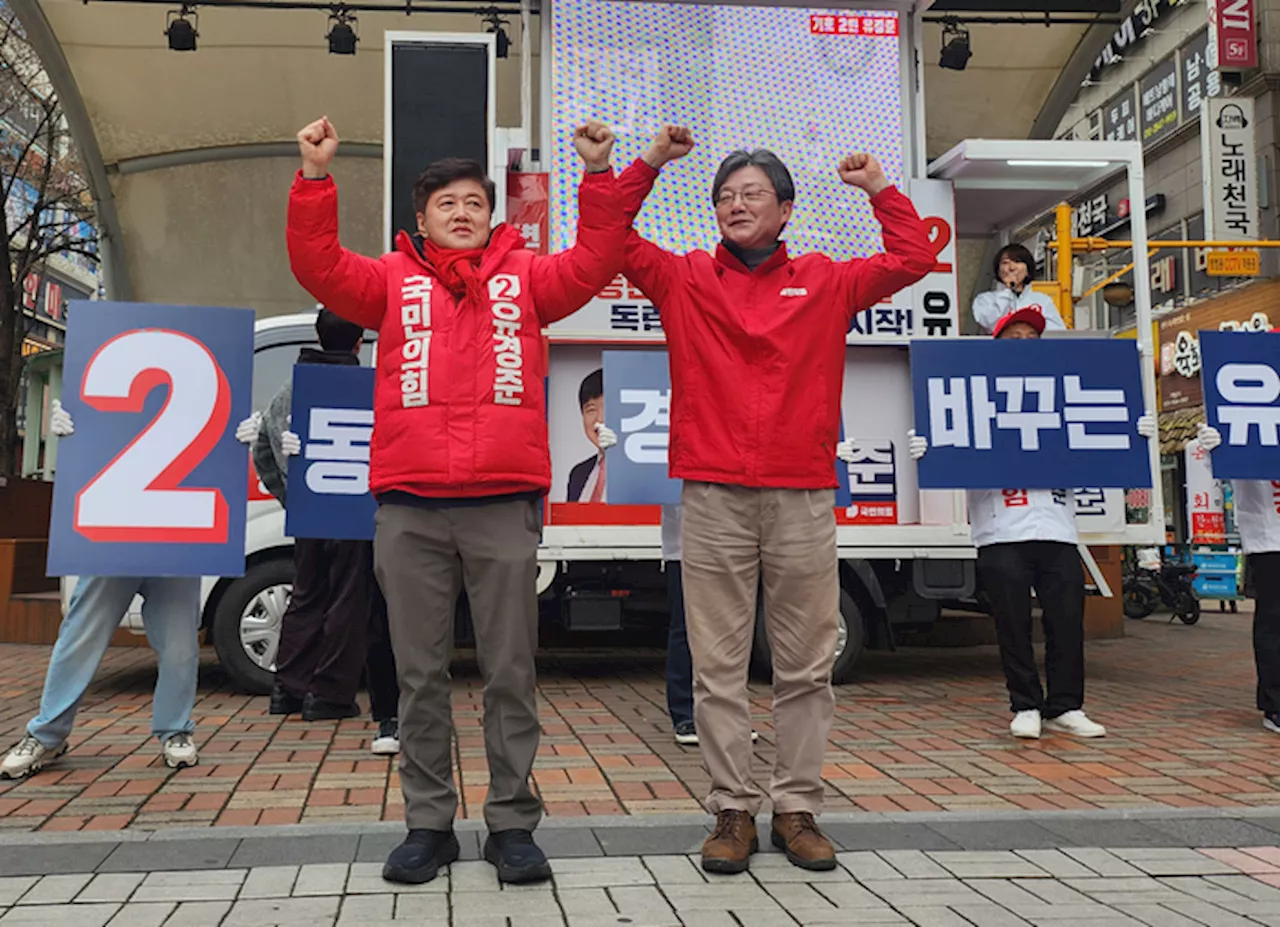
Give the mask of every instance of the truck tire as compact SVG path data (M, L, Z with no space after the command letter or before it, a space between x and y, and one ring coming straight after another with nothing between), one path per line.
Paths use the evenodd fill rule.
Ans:
M865 624L861 610L852 596L843 587L840 591L840 637L837 647L837 654L832 672L832 683L838 685L852 682L855 664L865 649ZM760 681L772 682L772 657L764 618L763 597L758 595L751 668L753 675Z
M280 557L257 563L227 586L215 611L212 629L212 640L221 665L239 689L254 695L268 694L272 687L282 618L289 599L294 578L294 566L291 557Z

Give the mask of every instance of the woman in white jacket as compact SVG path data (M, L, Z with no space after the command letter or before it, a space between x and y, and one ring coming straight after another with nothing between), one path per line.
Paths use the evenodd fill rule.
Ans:
M1254 590L1255 608L1253 631L1257 684L1256 696L1257 707L1263 714L1263 728L1280 734L1280 480L1232 480L1232 486L1236 521ZM1211 452L1222 443L1221 432L1203 423L1198 428L1197 440L1206 452Z
M1013 244L1002 248L993 261L993 276L997 282L993 290L978 294L972 305L973 316L984 333L992 333L1000 320L1017 311L1030 308L1044 316L1046 330L1064 330L1066 326L1053 300L1031 288L1031 279L1035 261L1029 250L1021 245Z

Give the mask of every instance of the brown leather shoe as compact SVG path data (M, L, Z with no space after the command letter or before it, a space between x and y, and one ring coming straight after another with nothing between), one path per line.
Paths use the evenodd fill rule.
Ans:
M723 810L717 814L715 830L704 843L702 850L702 868L707 872L725 874L739 873L748 870L750 855L758 851L759 845L754 819L749 813L739 810Z
M784 850L789 861L800 868L816 871L835 870L836 862L834 847L826 836L819 829L812 814L805 812L775 813L772 818L771 837L773 845L779 849Z

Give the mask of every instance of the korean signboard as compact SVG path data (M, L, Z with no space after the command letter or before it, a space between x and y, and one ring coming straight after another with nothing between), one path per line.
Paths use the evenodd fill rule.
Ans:
M1095 234L1107 223L1109 216L1109 208L1107 196L1104 191L1072 208L1071 216L1073 236L1087 236ZM1051 231L1047 236L1053 236Z
M1212 67L1219 70L1248 70L1258 67L1256 0L1207 0L1209 28L1208 56Z
M1106 68L1121 61L1126 49L1130 49L1145 39L1161 16L1186 3L1186 0L1138 0L1133 11L1121 24L1096 60L1090 74L1090 78L1096 78Z
M1222 484L1214 478L1210 456L1196 440L1189 441L1184 449L1186 476L1186 504L1192 543L1207 543L1221 542L1225 540L1225 510Z
M1178 70L1177 61L1172 56L1155 65L1142 79L1139 86L1141 110L1141 139L1144 145L1156 142L1170 135L1177 129L1179 122L1179 100L1177 80Z
M1105 487L1150 487L1151 479L1146 442L1136 433L1136 422L1144 410L1138 353L1132 341L1091 339L1078 341L984 341L912 342L911 359L916 430L929 439L930 450L919 463L919 484L924 489L998 489L1011 486L1052 489L1084 484Z
M1185 259L1184 249L1164 248L1156 252L1149 260L1152 297L1154 302L1163 302L1170 299L1177 299L1183 295L1183 286ZM1180 224L1149 236L1152 242L1163 240L1181 240L1182 234Z
M292 429L298 434L303 452L289 461L285 534L295 538L373 540L376 503L369 489L369 467L373 417L374 369L366 367L311 364L299 364L294 367L291 417Z
M1198 119L1202 101L1206 98L1219 96L1221 89L1220 76L1218 72L1209 68L1207 59L1208 31L1203 31L1184 45L1178 54L1182 73L1181 109L1184 120Z
M1201 109L1201 126L1203 189L1207 240L1253 240L1259 238L1258 193L1255 154L1254 101L1248 98L1209 99Z
M1264 332L1205 332L1201 336L1206 417L1222 434L1222 444L1213 454L1213 473L1220 479L1271 479L1280 473L1280 335Z
M1138 115L1134 88L1131 84L1119 95L1106 103L1103 108L1103 136L1106 141L1125 141L1139 139Z

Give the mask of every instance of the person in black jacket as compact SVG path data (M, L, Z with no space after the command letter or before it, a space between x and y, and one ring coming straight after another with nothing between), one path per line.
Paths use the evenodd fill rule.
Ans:
M379 617L385 623L385 609L373 574L372 545L369 541L297 538L294 545L295 577L291 599L283 619L270 710L273 715L301 712L304 720L330 720L359 716L355 697L368 655L370 691L376 713L391 716L374 719L380 723L379 737L373 743L376 753L398 753L395 711L398 693L387 634L378 628ZM298 437L290 429L292 382L285 384L268 405L252 455L260 480L282 505L286 504L288 459L300 451ZM304 348L299 355L299 364L358 365L364 330L321 307L315 322L321 349ZM377 653L366 654L366 641L371 637Z

